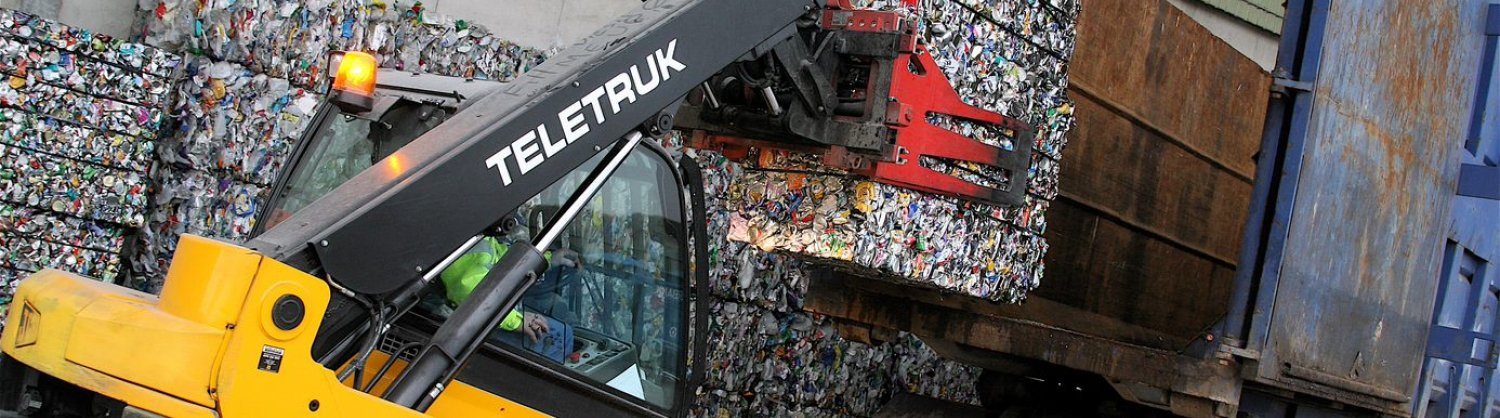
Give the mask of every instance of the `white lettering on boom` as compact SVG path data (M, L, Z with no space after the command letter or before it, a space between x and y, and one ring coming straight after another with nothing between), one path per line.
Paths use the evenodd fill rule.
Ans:
M643 78L641 64L636 64L612 77L602 85L591 90L578 100L570 103L557 113L557 129L549 131L548 121L528 131L496 152L484 161L487 167L499 172L502 184L508 186L515 180L540 166L547 159L556 155L591 131L591 126L602 125L608 118L621 112L624 108L660 87L662 83L671 79L673 72L683 72L687 66L675 58L676 38L663 47L645 56L644 71L650 78ZM510 161L514 161L516 172L513 177ZM609 109L606 113L604 108L607 103Z

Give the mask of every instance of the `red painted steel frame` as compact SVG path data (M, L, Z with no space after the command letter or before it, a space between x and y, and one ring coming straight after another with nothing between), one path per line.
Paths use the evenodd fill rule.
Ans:
M889 102L886 109L885 124L895 132L893 154L881 157L853 155L841 147L798 146L724 135L697 132L687 141L690 147L722 150L727 157L736 160L746 158L751 147L775 149L823 155L825 164L850 171L875 181L925 192L958 197L988 203L998 203L1007 191L977 184L921 166L921 156L1000 167L1004 155L1008 151L930 124L927 119L927 114L938 114L1010 130L1015 140L1030 138L1031 127L1018 120L964 103L926 48L916 42L916 35L899 12L854 9L849 0L834 0L824 12L824 27L828 29L902 34L892 72ZM1020 172L1009 172L1006 186L1024 185L1026 173L1023 167ZM917 0L905 0L911 5L916 6Z
M925 116L930 113L987 124L1016 132L1031 131L1030 127L1015 119L969 105L963 102L924 46L916 45L912 51L903 51L896 61L891 88L892 96L896 101L888 105L886 123L896 130L897 161L893 163L878 163L868 172L861 173L877 181L922 191L954 195L984 201L994 201L1003 191L979 185L921 166L919 158L924 156L999 166L1005 150L930 124ZM1009 173L1011 180L1006 184L1025 184L1014 180L1018 177L1023 179L1027 172Z

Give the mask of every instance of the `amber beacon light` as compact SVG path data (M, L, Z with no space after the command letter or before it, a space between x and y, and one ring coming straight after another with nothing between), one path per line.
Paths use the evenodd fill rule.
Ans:
M372 108L374 101L374 93L376 81L376 61L374 56L365 52L347 51L341 54L332 86L332 90L334 94L333 100L341 109L347 112L365 112Z

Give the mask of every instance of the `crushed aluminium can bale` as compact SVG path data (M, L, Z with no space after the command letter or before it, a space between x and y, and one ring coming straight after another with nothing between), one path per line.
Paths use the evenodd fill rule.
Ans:
M165 77L177 69L181 57L166 50L120 39L38 17L23 12L0 9L0 35L24 41L31 44L40 44L111 64L136 73Z
M287 154L313 117L321 97L309 91L291 86L288 81L252 73L242 66L226 62L216 62L199 57L187 65L186 76L178 85L179 99L175 111L179 125L173 136L162 141L161 161L175 167L223 173L240 181L262 185L274 183Z
M904 334L901 341L871 345L842 339L828 318L805 312L803 306L814 265L797 256L765 251L747 243L728 240L733 212L728 205L737 200L727 193L743 168L715 153L687 150L704 169L705 221L711 297L707 375L693 408L694 416L720 417L754 415L787 416L871 416L897 391L914 392L956 402L977 404L974 385L979 370L940 358L916 338ZM681 149L670 136L663 144L669 148Z
M90 128L85 126L11 108L0 108L0 143L28 149L41 153L61 156L112 168L142 172L147 171L152 163L156 142L140 140L126 135Z
M105 221L133 227L142 224L146 207L146 194L142 186L144 173L114 169L94 164L0 143L0 201L48 210L77 217Z
M903 333L894 341L871 345L850 341L840 337L828 318L802 312L779 313L752 304L716 299L712 305L706 382L698 390L698 397L692 409L693 416L715 417L754 415L761 416L872 416L896 393L905 391L961 403L977 404L978 397L973 386L979 370L942 359L915 337Z
M157 145L157 169L152 171L153 205L137 238L131 260L134 287L147 290L159 288L178 238L184 233L239 241L248 238L255 226L259 207L266 198L296 140L308 129L322 97L285 80L257 74L238 64L195 57L188 59L176 86L177 99L172 111L177 127Z
M710 183L721 186L708 194L722 193L724 200L709 206L729 211L710 217L727 225L727 240L746 243L762 251L793 254L868 276L1000 302L1017 302L1042 282L1047 208L1057 193L1058 160L1073 122L1071 102L1065 97L1067 56L1071 54L1075 11L1064 12L1054 3L963 0L928 0L911 12L920 17L923 39L964 102L1022 120L1037 129L1031 165L1026 174L1028 190L1022 206L1004 208L858 179L819 165L816 157L772 150L752 154L750 165L729 164L711 152L699 157ZM961 121L933 120L938 125L1001 148L1012 148L1005 136L992 134L992 128ZM963 177L973 172L967 167L938 164L934 169Z
M72 217L41 209L4 203L0 203L0 233L38 239L78 247L106 250L124 247L129 229L116 224Z
M145 73L138 73L110 63L84 58L78 53L22 39L0 37L0 72L17 77L37 76L40 80L49 84L129 103L157 107L165 105L169 95L169 84L164 77Z
M734 163L716 153L688 150L703 168L713 304L707 383L700 389L694 415L719 417L765 414L788 416L856 416L872 414L895 390L975 404L977 369L942 359L915 337L873 346L843 340L818 317L802 311L812 264L830 264L857 272L999 301L1016 301L1041 279L1046 207L1056 194L1057 162L1072 124L1072 106L1062 93L1066 85L1066 56L1071 50L1077 3L1057 0L1043 4L1022 2L994 3L1002 11L1030 3L1030 12L1054 15L1020 28L1037 33L1043 25L1057 33L1028 38L1016 35L1016 22L984 19L972 12L977 3L924 2L929 42L948 76L968 103L1022 119L1038 128L1024 206L1013 208L996 208L855 179L804 163L817 159L785 154L772 157L810 172L761 171ZM829 353L848 353L850 367L830 367ZM983 127L957 126L950 129L972 137ZM831 369L842 385L819 385ZM681 136L666 138L668 148L679 148ZM1044 49L1035 39L1061 40Z
M0 124L0 310L5 310L18 279L42 269L57 269L113 282L124 273L122 262L133 229L143 225L148 203L147 171L151 169L158 131L169 119L163 108L171 101L167 81L176 69L181 58L160 49L115 39L20 12L0 8Z
M145 22L147 41L152 44L192 50L219 61L239 63L260 74L289 80L295 85L309 87L321 84L328 69L328 51L359 50L374 53L382 67L415 72L432 73L492 80L509 80L538 64L547 56L548 51L522 47L492 34L488 29L468 21L431 13L417 1L314 0L211 2L183 0L160 0Z
M25 77L10 75L5 83L0 83L0 106L16 109L85 125L98 129L122 133L139 138L153 138L165 118L159 109L118 101L100 96L95 96L50 84L38 79L34 73Z
M0 267L0 276L8 281L0 281L0 304L8 303L14 285L8 282L40 269L54 268L110 281L120 273L121 257L118 253L125 243L129 229L113 223L84 219L32 207L0 202Z
M118 253L95 250L26 237L6 234L0 234L0 259L5 267L16 270L37 271L48 268L58 269L106 281L112 281L120 271L121 257Z

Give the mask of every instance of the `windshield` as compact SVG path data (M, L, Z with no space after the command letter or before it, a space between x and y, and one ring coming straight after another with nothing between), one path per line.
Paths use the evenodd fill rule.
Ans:
M292 165L283 185L277 189L263 217L262 231L273 227L334 189L363 170L371 166L442 122L448 115L447 111L435 105L408 101L402 101L390 107L377 121L341 113L329 105L325 105L327 114L313 133L307 137L303 150Z

